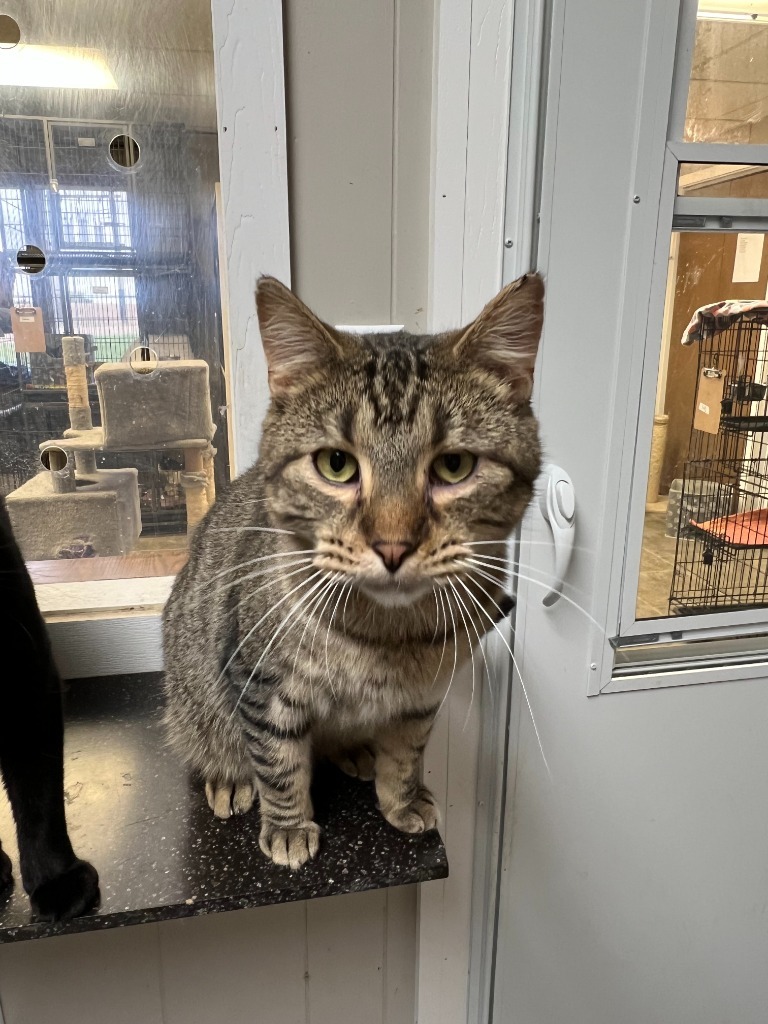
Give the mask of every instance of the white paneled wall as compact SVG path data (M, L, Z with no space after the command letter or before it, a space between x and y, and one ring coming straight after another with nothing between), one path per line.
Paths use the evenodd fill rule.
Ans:
M413 1021L415 958L411 890L398 888L319 900L4 946L0 949L0 995L5 1024L191 1024L406 1024Z

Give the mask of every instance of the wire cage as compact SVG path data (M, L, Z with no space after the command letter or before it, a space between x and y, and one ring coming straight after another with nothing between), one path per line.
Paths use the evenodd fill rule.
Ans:
M747 313L719 320L716 316L702 318L700 327L697 386L689 448L682 481L675 559L669 606L671 614L682 615L768 606L768 326L762 317Z

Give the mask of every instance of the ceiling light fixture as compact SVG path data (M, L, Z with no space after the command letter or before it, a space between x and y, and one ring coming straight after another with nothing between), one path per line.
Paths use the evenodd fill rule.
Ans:
M0 86L69 89L117 90L118 86L101 52L93 49L26 44L21 43L4 51L0 60Z

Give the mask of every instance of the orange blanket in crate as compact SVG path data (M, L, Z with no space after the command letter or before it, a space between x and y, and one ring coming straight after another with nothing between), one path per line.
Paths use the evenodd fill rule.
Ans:
M692 521L692 525L714 535L719 539L724 540L735 546L748 547L755 547L768 546L768 507L748 513L741 513L718 518L701 523Z

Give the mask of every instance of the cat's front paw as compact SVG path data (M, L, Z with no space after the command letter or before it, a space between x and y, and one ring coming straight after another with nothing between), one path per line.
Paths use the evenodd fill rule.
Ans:
M206 798L211 809L216 817L225 820L232 816L247 813L252 807L255 797L255 788L252 782L248 781L230 782L222 782L207 780L205 784Z
M316 856L319 848L320 836L320 827L310 820L292 828L286 828L266 821L262 823L259 842L262 852L277 865L286 866L293 870L297 870Z
M33 912L38 919L48 921L63 921L80 915L93 907L99 899L99 879L95 868L87 862L78 859L69 870L37 886L30 894L30 900Z
M438 827L440 817L438 808L433 796L426 787L420 787L416 797L409 803L401 807L390 809L383 812L387 821L400 831L413 834L429 831Z

